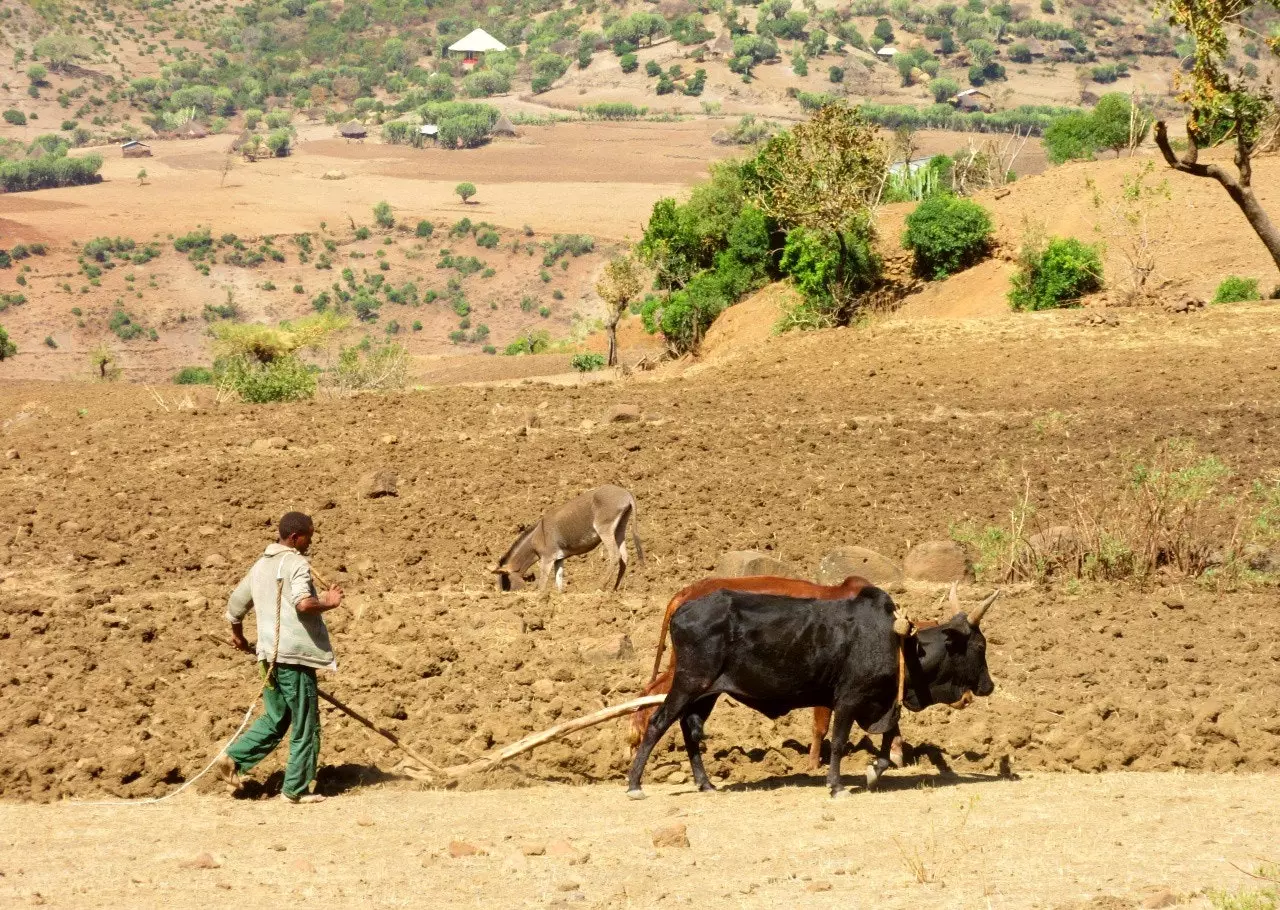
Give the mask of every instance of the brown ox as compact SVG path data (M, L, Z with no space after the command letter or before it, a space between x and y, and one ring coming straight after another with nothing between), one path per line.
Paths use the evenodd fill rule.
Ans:
M708 578L685 587L674 595L664 613L650 681L643 691L642 695L665 694L670 691L676 668L674 654L665 671L660 670L672 616L679 607L688 602L720 590L725 590L827 600L855 598L870 583L858 576L850 576L837 586L825 586L806 581L776 576L748 576L733 578ZM818 707L813 710L813 737L809 754L811 770L819 768L821 745L830 726L831 709ZM628 739L633 751L642 738L655 708L646 708L633 713Z

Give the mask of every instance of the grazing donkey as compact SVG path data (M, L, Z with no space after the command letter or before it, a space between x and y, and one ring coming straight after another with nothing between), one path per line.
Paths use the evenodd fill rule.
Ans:
M603 579L602 590L618 589L627 569L626 535L628 523L637 521L635 499L630 492L618 486L604 485L581 494L563 506L547 512L534 526L523 533L490 570L498 576L499 590L513 590L512 576L519 582L534 563L539 563L538 582L540 590L545 590L549 578L554 573L557 589L564 590L564 559L588 553L603 541L610 568ZM638 560L643 564L644 556L637 525L633 523L631 527Z

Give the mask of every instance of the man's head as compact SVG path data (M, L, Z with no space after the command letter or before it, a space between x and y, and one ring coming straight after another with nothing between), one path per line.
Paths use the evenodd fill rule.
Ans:
M284 515L280 521L278 529L279 535L279 542L296 550L301 554L305 554L310 546L314 530L312 519L306 514L299 512L289 512Z

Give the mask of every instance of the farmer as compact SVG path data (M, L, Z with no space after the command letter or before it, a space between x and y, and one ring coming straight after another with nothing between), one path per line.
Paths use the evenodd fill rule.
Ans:
M230 746L216 764L218 774L235 792L241 784L240 774L250 770L275 749L292 726L282 798L293 804L321 802L325 797L307 792L317 773L320 738L316 669L337 669L322 613L340 606L344 595L337 586L317 595L306 555L315 531L310 517L300 512L289 512L280 519L278 543L271 543L230 596L227 612L233 644L242 651L255 653L243 635L243 617L254 606L257 620L256 653L264 680L263 700L266 712Z

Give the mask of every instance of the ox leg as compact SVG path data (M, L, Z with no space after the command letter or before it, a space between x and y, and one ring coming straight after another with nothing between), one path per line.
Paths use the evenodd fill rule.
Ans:
M821 754L821 745L830 727L832 713L830 709L816 706L813 710L813 732L811 746L809 754L809 771L817 771L820 766Z
M829 766L827 776L827 783L833 798L844 795L845 791L841 779L840 768L854 720L852 707L838 705L834 711L830 739L831 749Z
M564 578L564 558L555 559L554 567L555 583L558 592L563 592L565 587Z
M707 776L704 766L701 751L701 745L704 739L704 725L716 702L718 695L712 695L698 701L687 711L680 721L686 750L689 758L695 783L700 791L709 792L716 789Z
M702 692L691 693L686 689L678 690L674 688L652 716L629 771L627 797L634 799L642 799L646 796L641 788L643 770L651 753L661 738L672 725L681 718L688 707Z
M618 578L618 570L620 559L616 537L616 522L612 525L594 526L596 532L604 549L607 560L608 566L602 578L601 591L609 591L611 586L616 590Z

